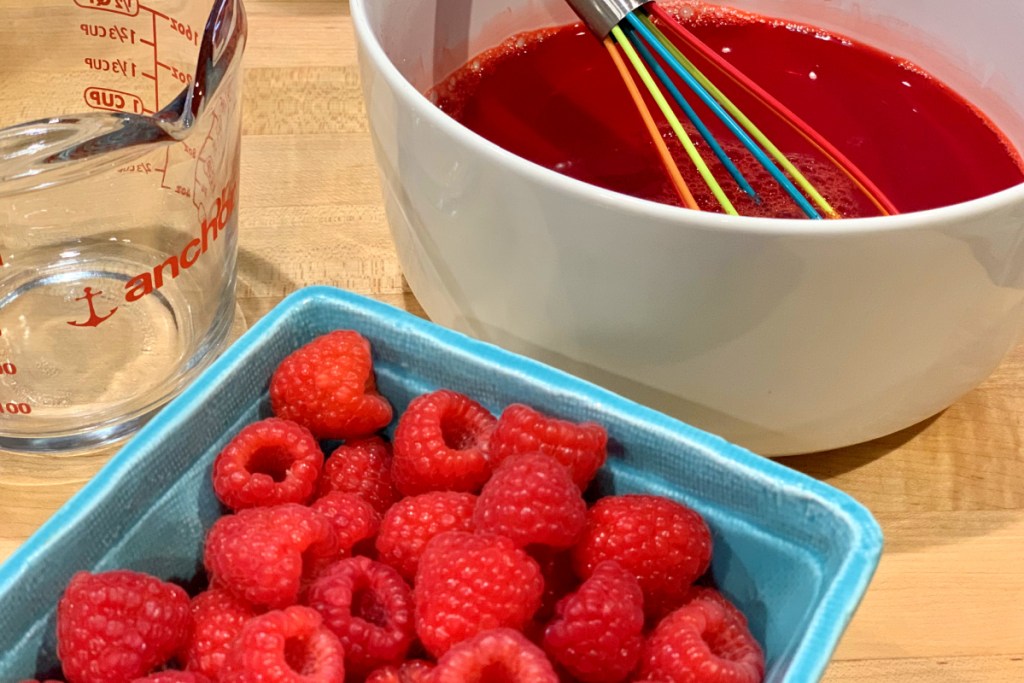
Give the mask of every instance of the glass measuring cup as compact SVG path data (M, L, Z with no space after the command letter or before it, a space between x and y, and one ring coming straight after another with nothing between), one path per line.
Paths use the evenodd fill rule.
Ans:
M58 450L104 443L129 433L179 390L216 355L226 338L234 317L238 200L241 59L247 35L242 0L0 0L0 447L21 450Z

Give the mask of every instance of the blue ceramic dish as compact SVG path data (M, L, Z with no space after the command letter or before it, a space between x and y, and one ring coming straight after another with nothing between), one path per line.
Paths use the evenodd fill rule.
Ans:
M497 413L509 402L523 402L565 419L598 421L608 427L611 456L598 481L607 493L646 492L669 496L696 508L710 523L716 544L712 570L719 585L748 615L752 630L766 648L769 682L809 682L820 678L841 635L866 590L881 554L881 532L869 512L842 492L559 371L442 328L387 305L335 289L314 286L294 294L264 318L132 439L87 486L61 509L0 568L0 682L57 673L53 632L56 600L74 571L128 568L186 582L197 575L204 532L221 511L207 481L215 453L244 425L269 414L266 385L279 360L317 335L339 328L357 329L372 341L379 388L399 411L417 394L443 387L465 392Z

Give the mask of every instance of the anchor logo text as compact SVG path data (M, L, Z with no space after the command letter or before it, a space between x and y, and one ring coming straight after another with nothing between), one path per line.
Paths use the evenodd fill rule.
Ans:
M199 235L187 242L178 254L174 254L150 271L142 272L128 280L125 285L125 301L131 303L159 289L168 281L177 278L183 270L187 270L197 263L228 226L235 209L235 200L236 184L232 183L228 186L224 187L214 203L211 216L203 220Z

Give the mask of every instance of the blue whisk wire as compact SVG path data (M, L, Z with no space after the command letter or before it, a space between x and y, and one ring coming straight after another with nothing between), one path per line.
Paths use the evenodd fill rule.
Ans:
M741 189L753 198L755 202L760 203L762 198L754 189L721 146L717 140L676 86L667 73L656 60L650 51L634 30L630 26L627 35L634 47L658 78L708 145L711 150L723 165Z
M625 16L632 30L638 33L644 40L707 106L731 132L771 175L809 218L822 219L821 215L796 187L793 183L776 165L748 134L691 74L684 69L651 31L640 20L634 11ZM644 59L652 66L657 61Z

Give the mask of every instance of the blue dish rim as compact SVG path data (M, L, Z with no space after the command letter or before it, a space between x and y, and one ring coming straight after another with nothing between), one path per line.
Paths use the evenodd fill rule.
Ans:
M123 476L129 475L134 462L169 435L170 430L215 390L221 378L233 372L274 328L287 322L291 310L325 299L363 310L370 316L386 319L436 343L452 347L572 393L611 411L630 414L651 428L673 434L704 452L794 495L813 498L833 509L850 529L851 545L811 616L807 630L817 636L801 643L787 663L787 679L798 681L820 680L841 637L874 576L882 552L883 536L877 521L863 505L838 489L701 430L555 368L440 326L387 303L329 286L317 285L296 290L259 320L119 450L100 471L31 535L0 567L0 593L20 576L35 558L47 552L49 538L58 534L70 521L88 514L93 502L103 499Z

